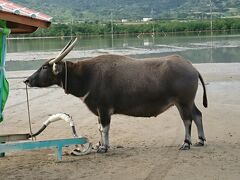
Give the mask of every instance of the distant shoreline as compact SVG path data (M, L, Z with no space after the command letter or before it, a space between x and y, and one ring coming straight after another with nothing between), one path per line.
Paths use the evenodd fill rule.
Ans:
M203 36L207 37L212 36L212 37L219 36L219 34L214 34L212 35L210 34L211 32L210 30L198 30L196 31L185 31L163 32L165 31L160 32L156 32L152 33L153 32L135 33L115 33L112 35L117 36L136 36L136 37L145 35L148 36L156 35L159 36L169 36L167 35L173 36L177 36L181 35L183 36L191 34L199 36ZM111 33L108 33L104 34L82 34L74 35L52 36L27 36L11 37L6 38L9 40L19 40L43 39L61 39L77 37L104 37L111 36ZM240 35L240 29L229 29L225 30L215 30L211 31L214 33L229 33L229 36L234 36L239 37Z

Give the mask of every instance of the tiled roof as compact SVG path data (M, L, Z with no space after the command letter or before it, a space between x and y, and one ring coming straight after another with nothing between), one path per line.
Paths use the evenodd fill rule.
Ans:
M53 17L51 17L47 15L36 11L23 6L19 5L7 0L0 0L0 11L6 12L18 15L29 17L35 19L37 19L50 22L52 18Z

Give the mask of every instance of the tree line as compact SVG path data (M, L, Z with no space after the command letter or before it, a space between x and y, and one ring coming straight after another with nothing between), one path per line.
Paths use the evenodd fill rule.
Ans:
M74 35L72 36L85 35L99 35L112 34L110 33L117 34L130 34L153 33L161 33L190 32L195 32L210 31L211 29L210 20L190 20L186 21L174 20L171 21L167 20L159 20L157 21L142 22L126 23L117 23L115 22L101 23L97 21L95 22L75 22L67 24L52 24L51 28L45 29L40 29L30 35L33 36L41 37L50 36L69 36ZM212 21L213 26L212 27L214 31L240 30L240 19L235 18L228 18L226 19L217 19Z

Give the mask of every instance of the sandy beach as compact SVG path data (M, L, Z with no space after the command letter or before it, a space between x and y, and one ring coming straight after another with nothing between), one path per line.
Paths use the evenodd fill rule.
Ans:
M179 151L178 149L182 143L184 136L184 130L183 123L176 108L173 107L164 113L155 118L137 118L120 115L113 115L112 120L110 134L110 143L111 147L108 153L104 154L97 154L93 151L90 155L74 157L66 154L63 158L63 162L57 162L55 149L19 152L7 154L5 158L0 158L0 180L15 179L21 179L28 180L37 179L84 179L88 180L97 179L111 179L140 180L138 179L157 180L193 179L200 180L238 180L240 176L240 63L229 63L227 64L196 64L194 65L201 73L206 83L209 107L205 109L202 104L202 87L199 83L199 87L196 99L196 103L203 114L203 122L207 141L205 146L201 148L193 147L188 151ZM98 130L97 123L97 119L78 98L64 94L63 90L57 87L41 89L33 88L29 89L31 115L33 131L38 130L49 115L61 112L69 113L73 118L76 124L78 134L85 136L94 144L98 142L100 136ZM10 85L10 92L8 101L5 110L5 119L0 125L0 130L1 134L20 133L29 133L25 90L25 86L22 82L24 78L30 75L34 71L12 71L7 73ZM49 126L36 140L40 140L72 137L70 127L64 122L58 122ZM192 134L192 139L193 143L197 141L197 133L195 125L193 123ZM71 147L64 150L68 151Z

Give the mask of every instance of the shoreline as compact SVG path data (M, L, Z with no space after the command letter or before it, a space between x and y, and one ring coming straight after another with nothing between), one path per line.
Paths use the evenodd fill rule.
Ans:
M135 59L144 59L149 58L146 56L153 57L159 57L168 55L173 54L179 54L185 51L181 50L176 50L172 52L171 47L167 47L159 51L158 49L152 50L150 50L146 48L133 48L118 50L120 49L102 49L82 50L74 50L69 53L65 59L66 60L75 60L80 59L78 60L85 59L95 57L101 55L111 54L127 56L134 57L139 57ZM41 52L31 52L11 53L7 53L6 58L6 62L23 62L38 61L42 61L50 59L55 57L58 55L59 51L52 51L46 52L48 51L45 51ZM214 63L240 63L240 59L239 62L238 61L232 62L212 62ZM140 55L144 56L142 57L144 58L139 58ZM203 64L199 62L198 62L195 64ZM204 59L203 61L202 59L203 63L205 63ZM206 49L208 48L203 48ZM196 62L191 62L194 63Z

